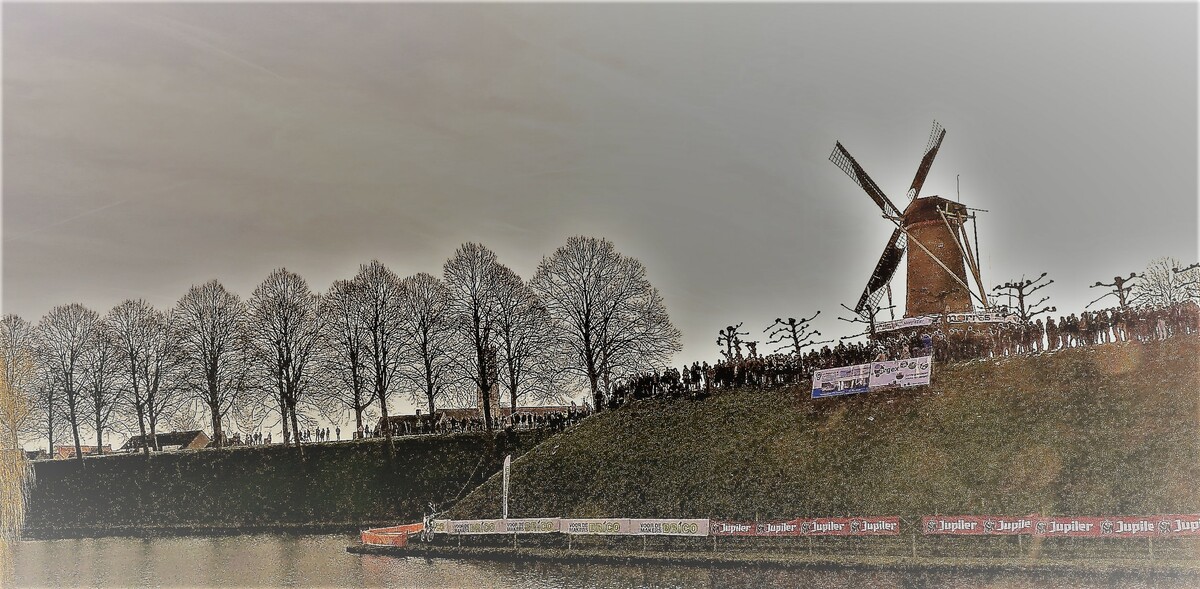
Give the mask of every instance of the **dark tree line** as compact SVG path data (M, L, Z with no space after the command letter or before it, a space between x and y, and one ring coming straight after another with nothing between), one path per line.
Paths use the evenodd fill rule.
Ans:
M680 336L641 263L616 251L611 241L575 236L543 261L528 282L499 262L495 253L481 244L465 243L444 264L441 278L423 272L402 279L376 259L362 265L352 279L335 281L324 293L314 292L302 277L283 268L275 270L244 300L215 280L192 286L170 310L158 310L141 299L123 301L103 316L76 303L54 307L35 326L12 314L3 318L0 342L5 367L25 369L5 381L19 385L21 414L4 415L12 445L19 437L48 439L52 453L57 441L69 436L80 459L85 433L93 434L101 451L105 432L117 431L146 440L145 453L158 446L157 434L167 429L211 429L215 446L227 444L223 431L279 424L289 444L320 415L335 421L350 415L360 431L369 426L375 407L384 419L398 394L432 412L447 404L482 405L489 426L494 397L502 395L509 404L561 400L585 388L600 408L616 379L665 365L680 348Z

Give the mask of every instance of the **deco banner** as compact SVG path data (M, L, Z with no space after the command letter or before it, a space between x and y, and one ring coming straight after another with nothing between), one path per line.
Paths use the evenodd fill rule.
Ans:
M932 356L925 356L893 361L875 362L871 364L871 371L869 379L869 388L873 390L892 387L905 387L926 385L930 383L932 360Z
M510 519L502 520L504 527L506 533L526 534L535 533L551 533L560 531L561 522L561 518L522 518L520 519Z
M447 533L452 534L466 535L489 534L502 534L507 533L503 525L504 520L494 519L489 520L449 520L447 526Z
M709 536L710 524L709 519L630 519L632 533L638 535L696 536Z
M611 519L561 519L560 532L571 534L617 535L632 534L631 519L622 519L615 518Z
M1035 525L1039 518L1033 515L1022 517L979 516L963 515L965 516L933 516L923 517L921 526L923 534L928 535L1028 535L1033 534Z
M880 535L899 535L899 517L867 517L865 518L814 518L793 520L800 526L800 535L811 536L857 536Z

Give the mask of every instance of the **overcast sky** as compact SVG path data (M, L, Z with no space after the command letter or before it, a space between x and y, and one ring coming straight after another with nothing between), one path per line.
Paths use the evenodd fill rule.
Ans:
M443 261L464 241L481 241L524 278L571 234L602 236L645 263L685 341L677 363L717 357L716 331L740 320L755 336L776 318L823 312L815 324L828 334L848 335L837 303L854 305L891 229L864 193L826 158L839 139L901 208L935 118L948 133L922 194L954 197L959 174L963 203L988 210L977 224L986 285L1046 271L1057 282L1045 291L1061 309L1077 311L1098 294L1089 284L1143 268L1155 256L1197 262L1197 4L645 5L85 5L5 3L3 16L3 310L36 321L54 305L78 301L103 313L127 297L168 308L193 284L216 278L244 297L277 266L299 272L319 291L376 257L403 276L422 271L440 275Z

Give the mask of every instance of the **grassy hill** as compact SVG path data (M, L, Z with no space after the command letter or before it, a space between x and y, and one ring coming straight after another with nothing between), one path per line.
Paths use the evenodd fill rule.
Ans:
M647 401L592 417L577 427L549 439L513 462L509 517L545 516L702 517L742 519L845 515L1008 514L1143 514L1200 511L1200 338L1180 336L1161 343L1106 345L1033 356L935 365L932 386L813 401L805 388L730 391L696 402ZM498 517L500 476L496 475L457 504L452 517Z
M419 521L428 502L446 503L498 471L506 453L520 454L537 443L538 432L520 432L495 436L479 433L396 438L394 455L389 459L383 439L306 445L302 453L292 447L270 446L201 450L155 454L147 458L140 454L86 458L81 465L78 461L36 461L27 519L27 534L36 536L247 527L342 526Z

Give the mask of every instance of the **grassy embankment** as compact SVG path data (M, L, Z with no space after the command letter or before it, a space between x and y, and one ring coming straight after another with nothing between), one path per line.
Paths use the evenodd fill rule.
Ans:
M500 435L493 439L482 433L396 438L394 456L389 460L383 440L305 445L302 455L296 448L269 446L202 450L154 454L148 459L140 454L86 458L81 466L76 460L36 462L25 534L38 537L116 533L215 531L224 529L353 528L368 524L393 524L420 520L428 502L444 503L461 495L499 469L506 453L518 455L536 444L537 433Z
M706 517L743 520L846 515L898 515L905 519L901 538L816 539L816 546L857 553L946 555L1147 557L1146 541L911 537L918 516L933 514L1079 515L1189 513L1200 512L1200 337L1178 337L1162 343L1106 345L1033 356L936 366L932 386L813 401L804 389L730 391L699 402L644 402L599 416L536 447L513 463L509 516L616 517ZM495 517L499 512L499 476L495 476L456 505L453 517ZM1158 557L1196 559L1199 543L1191 539L1154 543ZM724 540L728 547L808 546L803 539ZM659 540L687 549L693 542L684 538ZM615 548L625 540L597 540Z

